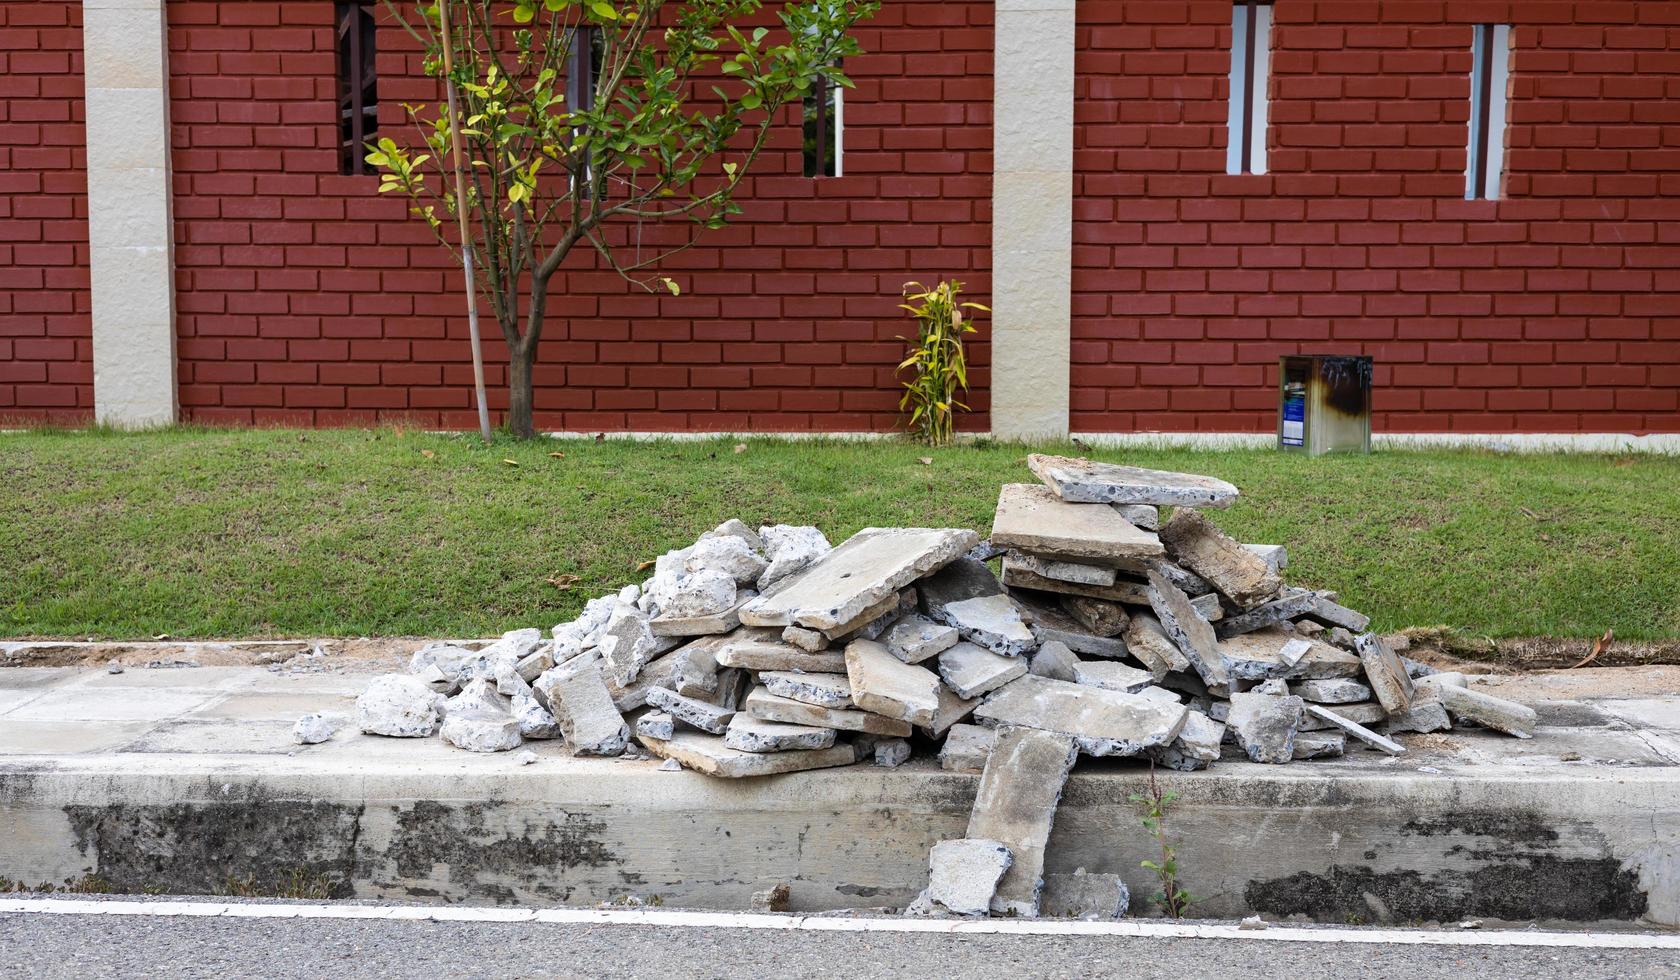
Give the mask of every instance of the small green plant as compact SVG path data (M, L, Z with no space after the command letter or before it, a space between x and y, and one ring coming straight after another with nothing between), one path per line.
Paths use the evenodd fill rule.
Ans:
M1183 918L1194 900L1190 893L1179 886L1178 879L1179 868L1176 858L1176 851L1167 834L1166 821L1170 809L1180 796L1176 791L1162 791L1157 782L1152 763L1149 773L1148 793L1135 793L1128 798L1143 809L1144 814L1141 820L1144 827L1159 843L1161 855L1160 860L1143 860L1140 866L1155 873L1161 884L1161 892L1154 897L1164 913L1173 918Z
M963 335L977 331L966 311L991 312L981 304L957 301L963 284L948 280L928 289L918 282L907 283L904 292L906 303L900 305L919 322L916 339L899 338L912 346L909 355L898 367L899 372L912 371L912 378L903 382L905 390L899 408L910 413L906 423L930 446L946 445L953 438L955 413L969 408L956 398L968 388Z

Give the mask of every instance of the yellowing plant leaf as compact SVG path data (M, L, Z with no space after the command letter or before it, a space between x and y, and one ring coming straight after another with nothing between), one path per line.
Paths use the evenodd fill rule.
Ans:
M505 458L501 460L503 464L515 467L519 467L521 464L516 460L509 458Z

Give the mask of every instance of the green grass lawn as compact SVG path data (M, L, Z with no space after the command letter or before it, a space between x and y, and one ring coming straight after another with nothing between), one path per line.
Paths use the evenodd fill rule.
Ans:
M646 577L636 566L726 520L818 524L835 542L871 524L988 527L1000 483L1031 481L1021 447L980 444L930 452L905 442L752 442L739 454L733 442L500 442L386 431L184 430L139 434L53 431L0 435L0 637L194 637L483 635L570 618L586 598ZM1594 636L1611 627L1624 640L1680 637L1680 458L1408 452L1313 460L1258 451L1107 450L1099 458L1211 474L1237 483L1244 498L1214 519L1244 541L1288 544L1290 581L1335 590L1383 629L1443 624L1486 636ZM564 593L545 581L558 574L581 575L579 587Z

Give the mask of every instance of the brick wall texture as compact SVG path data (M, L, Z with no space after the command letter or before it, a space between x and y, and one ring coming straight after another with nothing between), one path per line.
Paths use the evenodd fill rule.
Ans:
M0 418L39 422L82 422L93 414L92 367L81 35L80 1L6 0L0 3Z
M1273 427L1280 353L1363 353L1376 357L1378 431L1680 431L1680 2L1591 0L1277 0L1274 10L1269 171L1265 176L1224 174L1231 5L1220 0L1079 3L1071 426L1077 431L1267 431ZM799 129L791 111L742 199L746 215L663 268L683 285L681 297L644 295L580 253L557 280L537 371L538 427L577 430L884 430L896 424L900 284L958 277L982 303L989 293L992 3L893 0L864 31L846 106L846 177L811 181L800 176ZM456 428L473 425L465 314L452 259L397 199L376 197L377 178L337 175L331 2L169 2L181 399L188 420L342 425L385 419ZM78 2L0 3L0 417L84 419L91 408ZM1463 201L1472 26L1514 25L1505 199ZM382 127L402 125L401 102L437 98L400 28L380 28ZM974 429L988 428L985 334L974 345ZM505 349L486 323L491 385L504 379Z

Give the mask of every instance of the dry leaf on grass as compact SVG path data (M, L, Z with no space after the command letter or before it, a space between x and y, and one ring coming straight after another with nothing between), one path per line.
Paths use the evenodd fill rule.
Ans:
M747 444L743 443L738 443L733 448L733 452L736 454L744 453L748 448Z
M655 566L656 562L652 560L644 561L638 563L635 570L639 573Z
M934 461L932 457L920 457L919 462L923 465L932 465Z
M433 451L428 449L423 449L421 452L422 456L428 459L435 459L437 454Z
M505 458L501 460L503 464L515 467L519 467L521 464L516 460L509 458Z
M1596 660L1598 656L1608 648L1613 639L1613 629L1607 629L1602 637L1595 642L1588 656L1573 665L1570 669L1576 669L1587 666Z
M581 581L581 576L574 574L557 574L544 580L561 591L566 591L571 589Z
M548 454L550 458L560 459L564 459L567 455L563 452L556 451Z

